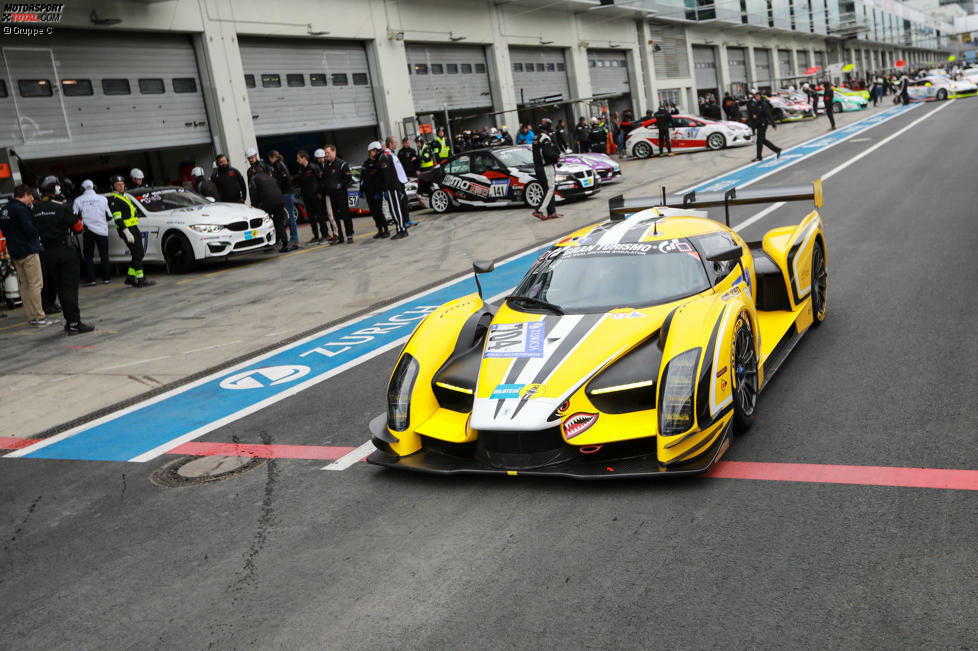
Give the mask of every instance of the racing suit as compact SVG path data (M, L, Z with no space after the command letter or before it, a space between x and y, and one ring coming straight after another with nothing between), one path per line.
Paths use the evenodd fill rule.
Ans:
M131 260L125 283L129 285L140 287L148 284L144 277L142 261L145 254L143 238L138 226L138 211L135 205L133 197L127 194L120 194L113 191L107 196L109 207L116 225L119 235L125 242L131 256Z
M395 154L386 148L380 153L378 166L380 170L385 200L395 223L395 234L391 239L399 239L407 235L406 231L408 218L405 210L407 203L404 185L407 180L403 170L400 166Z
M323 238L327 237L327 225L324 210L324 206L320 196L322 171L318 164L309 162L304 166L300 163L295 179L300 190L312 231L312 239L310 243L317 243L321 240L320 229Z
M342 159L337 157L331 162L327 161L323 169L323 187L332 207L335 220L337 224L338 235L342 241L344 229L347 241L352 241L353 233L353 220L349 208L349 200L347 189L353 182L352 171L349 165Z
M239 171L231 166L226 167L218 167L211 177L211 181L216 185L222 201L233 203L245 203L247 196L247 187L245 179Z
M83 223L80 217L75 216L67 205L46 197L34 204L32 221L38 233L43 250L43 262L51 278L56 279L58 299L61 303L63 315L66 321L65 330L80 323L80 310L78 300L78 292L80 276L80 258L75 234L83 232Z
M546 208L546 219L556 218L555 201L556 177L556 164L559 159L559 154L548 132L542 132L535 140L532 147L533 158L536 178L545 186L545 193L540 205L535 210L535 215L539 215L542 208Z

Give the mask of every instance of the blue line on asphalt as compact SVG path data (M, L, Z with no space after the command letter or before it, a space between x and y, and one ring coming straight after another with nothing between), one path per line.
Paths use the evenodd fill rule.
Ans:
M475 283L471 277L466 277L405 301L385 310L295 343L244 364L48 439L8 455L35 458L112 461L129 461L181 439L189 440L287 397L376 353L379 349L395 345L406 337L423 317L440 305L475 291ZM878 124L907 108L901 106L880 113L786 151L781 158L744 167L697 187L697 191L719 190L749 182ZM515 286L546 246L498 265L494 272L483 276L485 296L499 295Z

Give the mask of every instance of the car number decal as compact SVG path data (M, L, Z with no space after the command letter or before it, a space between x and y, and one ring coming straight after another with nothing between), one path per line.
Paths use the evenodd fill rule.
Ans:
M489 358L543 358L543 347L545 332L545 326L542 322L526 322L507 324L493 324L487 337L487 341L484 357Z
M501 179L492 179L489 194L490 198L504 198L508 195L510 182L509 178L505 178Z
M360 192L348 192L348 206L351 208L356 208L358 205L360 196Z

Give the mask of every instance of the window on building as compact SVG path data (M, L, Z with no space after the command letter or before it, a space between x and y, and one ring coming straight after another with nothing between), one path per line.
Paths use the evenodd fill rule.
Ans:
M103 94L108 95L127 95L131 94L131 89L129 79L102 79L101 84Z
M246 88L256 88L256 80L254 74L246 74L245 78Z
M310 86L318 86L320 87L327 86L327 78L325 74L318 73L310 74Z
M524 68L523 64L521 63L514 62L513 65L513 71L516 72L523 72Z
M7 97L8 93L6 83L4 80L0 79L0 98Z
M475 72L481 74L487 73L486 72L486 65L482 63L476 63L475 66Z
M357 86L365 86L369 85L369 79L367 73L353 73L352 78L353 84Z
M286 74L286 82L288 87L305 87L305 79L303 74L299 73Z
M598 64L597 60L592 59L590 60L589 61L589 67L591 68L595 68L599 65Z
M61 83L64 96L90 96L94 94L92 82L88 79L64 79Z
M345 86L349 85L349 81L347 73L334 73L331 75L332 85L335 86Z
M428 65L424 63L414 64L414 74L421 75L428 75Z
M533 63L524 63L524 68L526 72L534 72L536 68L535 64Z
M21 97L50 97L53 93L50 82L45 79L38 79L36 80L18 80L18 85Z
M198 90L196 78L174 78L171 83L174 93L194 93Z
M266 73L261 75L261 80L263 88L276 88L281 87L281 79L279 74Z
M464 74L471 74L472 72L472 64L468 63L465 63L461 64L461 72Z
M446 64L446 73L449 74L457 74L458 72L458 64L452 63L448 63L450 64Z
M556 65L556 69L561 72L565 71L565 64L563 63L558 62Z
M165 94L165 87L163 79L155 78L144 79L146 78L138 80L139 89L141 94Z
M440 75L444 73L444 68L443 64L433 63L431 66L431 73Z
M546 71L548 72L552 72L556 70L556 68L555 63L547 63L546 66Z

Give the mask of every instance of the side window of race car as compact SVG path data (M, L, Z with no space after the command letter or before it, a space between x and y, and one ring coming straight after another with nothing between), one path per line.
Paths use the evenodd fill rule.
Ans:
M460 174L469 173L470 169L470 156L464 155L449 163L446 167L446 172L450 174Z
M487 171L493 170L496 166L493 158L491 155L484 153L477 153L472 156L471 172L478 174L482 174Z
M674 116L673 121L673 128L685 128L691 126L690 121L685 118L675 118Z

